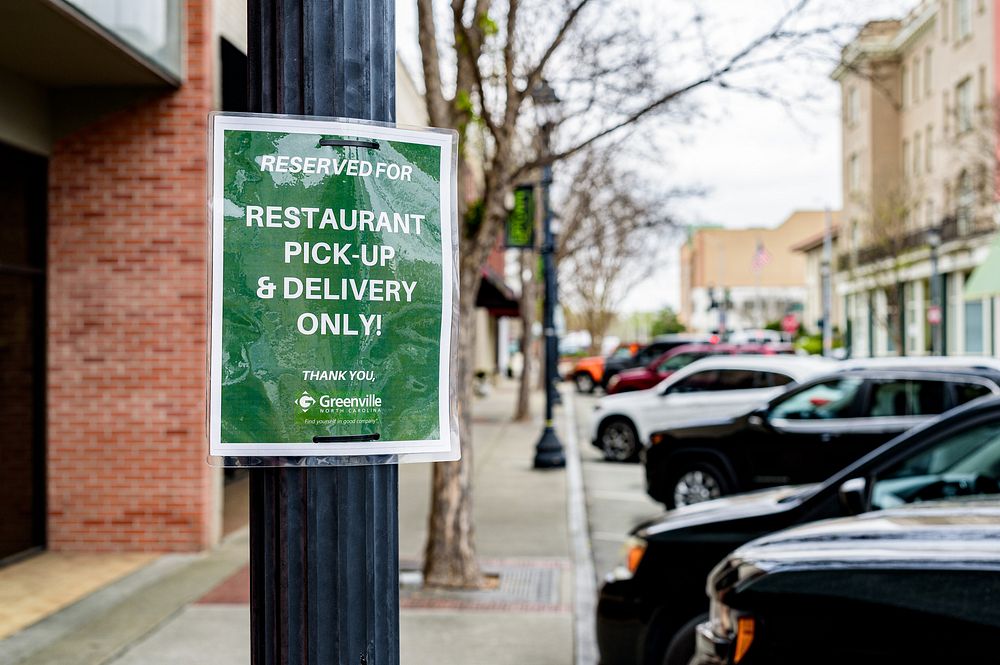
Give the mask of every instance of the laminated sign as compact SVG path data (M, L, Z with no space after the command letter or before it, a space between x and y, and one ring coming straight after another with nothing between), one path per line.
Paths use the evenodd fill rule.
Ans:
M455 221L456 134L450 131L405 129L377 124L275 116L213 114L212 119L212 307L210 399L210 454L226 464L347 464L458 459L458 440L451 385L457 291L457 233Z

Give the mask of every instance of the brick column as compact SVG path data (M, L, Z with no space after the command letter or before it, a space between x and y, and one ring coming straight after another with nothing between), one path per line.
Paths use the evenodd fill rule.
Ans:
M48 547L57 550L116 550L189 551L203 548L215 541L219 511L216 488L217 471L204 464L207 449L205 417L207 290L206 130L212 103L214 48L210 26L211 1L188 0L186 10L186 72L183 86L130 109L114 113L57 142L50 163L48 266Z

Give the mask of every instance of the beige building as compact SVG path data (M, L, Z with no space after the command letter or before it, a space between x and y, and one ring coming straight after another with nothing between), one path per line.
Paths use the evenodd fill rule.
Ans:
M825 230L794 246L793 250L802 253L806 260L805 283L806 293L802 317L802 322L809 333L822 333L823 309L823 294L824 250ZM836 333L842 332L838 322L842 321L841 308L841 299L836 296L836 277L831 264L831 300L830 304L831 312L830 319L833 323ZM835 246L839 233L839 228L834 224L831 228L831 244ZM832 221L839 219L839 213L832 213Z
M823 232L824 211L796 211L777 228L757 228L735 229L708 228L695 231L681 250L681 319L688 329L697 332L710 332L718 330L723 319L727 330L759 328L793 311L801 318L806 296L806 257L793 248Z
M841 323L854 356L932 353L936 331L929 321L940 317L939 351L954 354L994 353L997 309L991 300L965 300L963 287L972 269L983 261L994 232L996 138L995 131L997 0L923 0L904 19L870 22L845 49L833 77L841 85L844 219L838 242L837 286L843 312ZM937 246L940 293L936 308L932 300L932 245Z

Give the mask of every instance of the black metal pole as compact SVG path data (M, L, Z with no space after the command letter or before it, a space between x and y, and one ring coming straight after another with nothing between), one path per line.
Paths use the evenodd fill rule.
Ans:
M398 478L396 465L346 467L277 468L252 470L250 495L251 657L253 665L399 665L398 519ZM333 116L392 121L395 115L394 0L248 0L249 101L251 110L261 112Z
M931 271L930 288L931 292L930 297L932 308L936 311L937 320L931 323L932 337L932 355L938 356L945 355L942 346L942 327L943 313L941 310L941 287L938 262L939 240L935 240L930 243L930 257Z
M557 294L556 288L554 258L555 244L552 229L552 214L549 198L549 192L552 181L552 168L547 164L542 171L543 237L542 254L545 285L545 291L543 319L545 342L545 376L546 394L545 423L542 435L537 444L534 460L534 468L563 468L566 462L562 445L554 430L553 421L553 409L555 398L557 339L555 330L554 315Z

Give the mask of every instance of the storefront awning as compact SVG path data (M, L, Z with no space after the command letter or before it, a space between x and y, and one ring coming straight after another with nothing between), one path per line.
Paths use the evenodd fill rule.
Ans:
M964 295L966 299L978 299L1000 295L1000 234L998 234L991 245L986 258L972 273L965 286Z
M500 317L519 317L519 303L511 288L506 285L501 277L488 267L483 267L482 278L477 296L476 306L488 309L493 316Z

